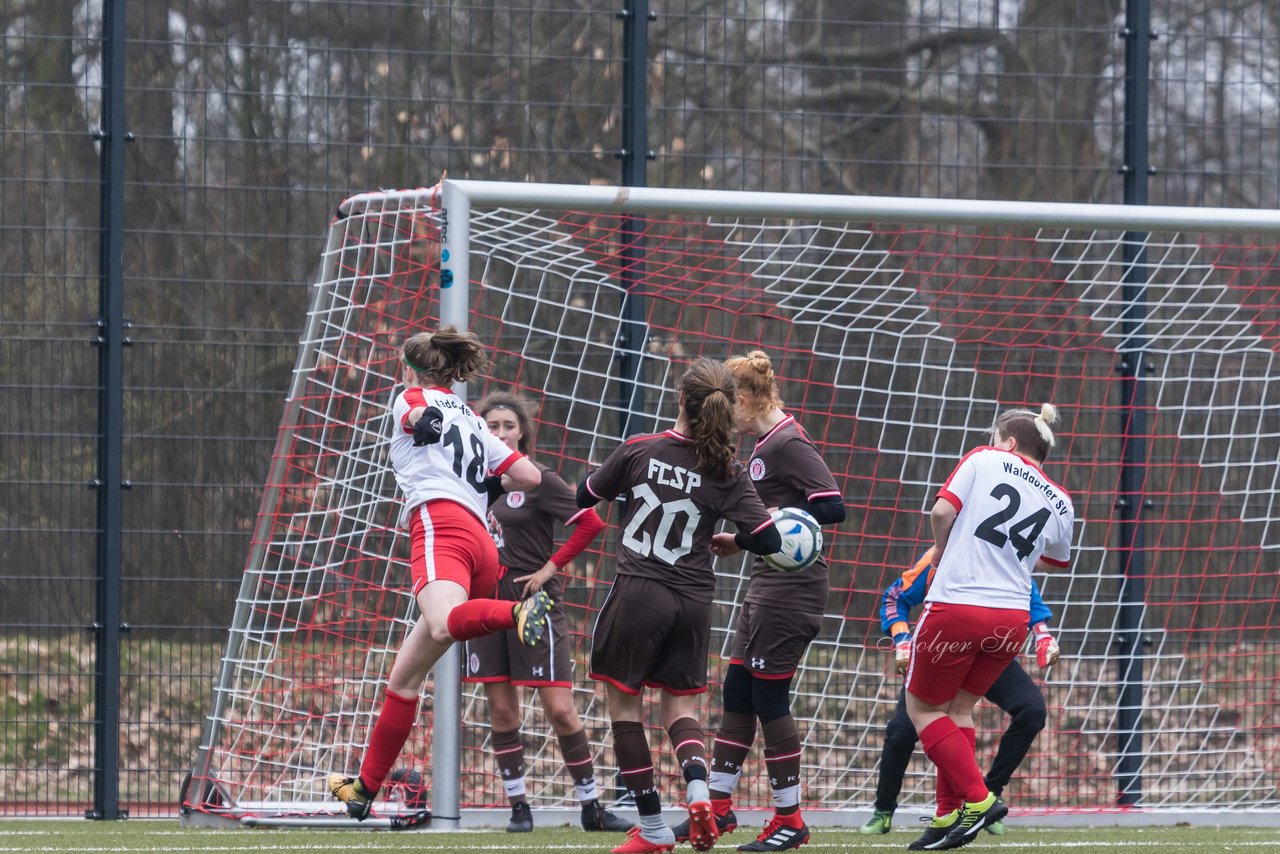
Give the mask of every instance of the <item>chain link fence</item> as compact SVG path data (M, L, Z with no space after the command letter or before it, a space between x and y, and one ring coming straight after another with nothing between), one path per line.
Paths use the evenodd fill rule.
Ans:
M621 6L577 2L284 2L280 0L136 0L127 4L127 38L107 44L103 4L13 0L1 10L0 213L0 673L0 770L21 775L34 800L6 799L0 814L80 815L92 808L102 772L94 753L95 595L99 578L95 480L99 476L100 164L104 66L110 50L124 51L126 130L122 264L130 343L125 352L122 538L121 803L134 816L171 816L196 748L242 569L326 224L339 200L359 190L432 184L440 177L611 184L618 182L623 68ZM960 4L929 0L798 0L794 2L676 0L650 4L648 73L649 183L655 186L942 197L1121 202L1125 11L1122 0L982 0ZM1206 4L1172 0L1154 15L1150 90L1150 198L1154 204L1280 207L1280 5L1264 0Z

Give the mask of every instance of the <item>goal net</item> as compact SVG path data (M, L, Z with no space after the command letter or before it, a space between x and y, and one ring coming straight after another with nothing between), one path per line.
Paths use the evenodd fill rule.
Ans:
M1048 722L1004 797L1018 809L1096 811L1127 803L1150 809L1278 810L1280 647L1276 566L1280 564L1280 365L1280 217L1237 211L888 199L446 182L441 187L352 197L332 222L205 736L183 809L227 816L333 815L324 776L357 771L397 645L414 618L405 536L386 452L401 340L446 318L462 318L492 349L494 370L466 394L514 389L537 404L536 457L575 483L628 433L663 428L675 417L674 382L691 359L768 351L787 407L811 434L843 490L849 518L827 541L833 579L823 629L793 681L808 807L859 810L871 804L884 730L902 686L877 619L879 596L928 543L927 507L958 458L985 438L997 410L1052 401L1064 419L1047 471L1075 497L1078 518L1071 570L1039 579L1063 658L1045 673L1022 657L1047 698ZM432 778L432 729L443 698L459 701L462 723L440 721L461 755L455 778L435 765L435 797L450 786L462 807L506 804L491 754L486 703L478 686L457 686L455 668L431 681L400 765ZM566 571L566 602L577 670L574 690L606 793L613 790L615 768L602 687L585 678L590 628L612 580L618 531L613 527ZM531 691L523 707L529 796L535 807L575 803L555 739ZM702 712L710 730L718 721L718 687L747 578L744 563L718 560L709 693ZM737 798L745 808L771 803L757 741ZM903 783L903 805L932 803L931 766L918 752ZM1008 719L988 704L980 705L978 760L986 768ZM666 799L681 791L664 733L650 733ZM384 818L412 812L411 792L392 792L376 813Z

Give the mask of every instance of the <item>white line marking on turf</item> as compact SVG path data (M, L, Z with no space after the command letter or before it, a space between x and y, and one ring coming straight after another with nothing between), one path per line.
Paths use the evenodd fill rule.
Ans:
M510 845L468 845L455 843L446 848L423 844L422 833L407 832L405 836L392 840L379 833L378 848L385 850L408 850L421 851L444 850L453 852L476 851L564 851L568 850L601 851L601 844L585 844ZM1021 841L1011 840L996 842L984 840L983 848L1030 848L1052 850L1067 848L1156 848L1173 850L1185 848L1203 850L1205 840L1176 841L1172 840L1062 841ZM334 851L333 845L318 845L281 844L277 845L220 845L177 847L165 846L167 852L217 852ZM137 846L42 846L41 850L47 852L85 852L91 854L102 852L138 852L142 854L154 854L156 848L141 843ZM1266 847L1274 850L1280 843L1280 837L1260 840L1241 840L1221 841L1219 850ZM867 843L859 840L855 847L859 850L902 851L904 846L899 842ZM809 842L806 849L849 850L851 842ZM29 854L33 849L26 847L0 847L2 854ZM457 836L467 834L449 831Z

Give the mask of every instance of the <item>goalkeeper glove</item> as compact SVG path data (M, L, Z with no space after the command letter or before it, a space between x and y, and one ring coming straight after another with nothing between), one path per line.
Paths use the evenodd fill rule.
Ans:
M425 409L413 427L413 447L419 447L433 444L439 441L442 434L443 413L437 408L433 406Z
M1056 640L1050 633L1044 621L1033 625L1035 641L1035 649L1037 664L1042 669L1049 667L1059 659L1060 649Z
M912 638L910 632L902 632L893 636L894 648L894 659L896 668L899 674L905 675L910 666L911 656L911 642Z

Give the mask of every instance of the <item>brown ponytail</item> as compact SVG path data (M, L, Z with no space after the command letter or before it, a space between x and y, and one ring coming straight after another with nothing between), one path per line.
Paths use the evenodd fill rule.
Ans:
M464 382L487 371L490 365L483 345L475 334L470 332L459 332L454 325L446 325L433 332L420 332L406 340L403 349L403 357L406 365L431 384L447 386L455 382Z
M762 416L774 409L783 407L770 358L763 350L753 350L745 356L732 357L725 362L726 366L733 375L738 393L746 396L747 400L743 407L747 416L752 419Z
M726 480L733 475L734 450L730 440L734 426L734 407L735 384L733 376L723 363L704 357L695 361L682 376L680 388L683 398L683 414L692 438L699 466L706 475Z

